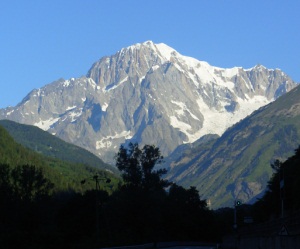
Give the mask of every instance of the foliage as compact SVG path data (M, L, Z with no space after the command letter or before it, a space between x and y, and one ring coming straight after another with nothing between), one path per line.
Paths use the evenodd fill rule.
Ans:
M206 198L210 198L213 208L222 207L231 205L234 199L234 193L238 190L241 178L244 182L250 182L262 187L261 189L265 189L267 182L272 175L272 169L268 166L276 159L283 161L290 157L293 151L300 143L300 115L298 115L299 99L299 91L290 91L285 97L279 98L271 104L254 112L246 118L237 123L228 129L221 137L214 141L202 144L193 144L190 148L179 152L177 157L173 156L172 166L168 175L168 179L176 179L176 182L183 186L187 187L191 184L197 187ZM255 188L251 193L246 191L249 188L244 188L240 191L240 195L245 199L255 197L258 193L261 197L260 188ZM186 172L194 172L187 175Z
M90 152L84 149L74 145L66 142L53 135L34 126L21 124L8 120L0 120L0 125L5 128L14 139L15 141L19 143L25 147L37 152L45 156L54 158L68 162L72 163L83 164L91 167L95 167L103 170L107 170L111 171L116 174L118 173L116 169L110 165L106 164L99 158Z
M97 248L106 246L117 246L169 240L195 240L210 241L215 239L214 230L216 226L212 212L207 209L205 200L201 200L198 192L194 186L186 189L161 178L167 171L164 169L155 170L155 166L163 160L158 147L146 145L141 149L136 144L132 144L127 148L121 146L116 159L117 165L122 172L123 184L113 175L81 164L73 164L44 156L31 151L14 142L5 130L0 127L0 203L1 207L0 218L0 241L3 248L62 248ZM110 178L112 182L101 181L100 191L95 182L95 174L98 180ZM84 179L86 184L80 184Z
M283 162L276 160L270 165L274 171L274 172L270 180L269 179L267 190L262 198L257 201L254 206L255 212L258 216L257 219L262 221L270 218L271 217L277 217L281 216L282 212L282 199L284 204L284 212L292 212L300 209L300 202L299 198L300 194L300 186L299 182L300 176L300 146L295 150L295 154Z
M9 248L18 243L22 243L25 247L33 242L28 240L35 240L31 236L36 233L42 228L44 219L48 215L41 212L44 210L43 205L47 204L49 200L51 192L54 186L44 175L42 169L29 165L24 165L12 169L6 164L0 164L0 200L1 210L0 214L1 226L1 234L0 238L3 248Z
M23 165L33 165L42 169L46 177L51 180L55 186L55 191L60 191L72 189L78 192L83 192L94 187L91 182L85 185L80 185L81 180L92 176L93 175L98 174L109 178L113 181L111 185L115 189L119 181L118 176L108 172L83 164L68 162L55 158L47 157L24 147L14 141L8 132L0 125L0 163L7 164L13 168Z
M141 150L137 143L129 143L128 149L123 146L121 146L117 155L116 160L116 165L121 172L125 183L132 187L142 188L148 190L155 188L162 189L168 186L170 184L165 180L161 179L161 176L167 173L166 169L162 169L154 170L154 166L161 163L163 159L160 152L158 148L153 145L145 145Z
M166 173L165 169L155 170L155 166L163 161L158 147L146 145L141 149L135 144L130 143L128 148L121 146L116 158L116 164L122 174L125 185L114 192L104 209L107 216L107 221L109 234L107 236L114 245L131 244L142 243L154 241L175 240L209 240L212 236L212 231L206 227L213 227L212 213L207 209L205 200L201 200L198 192L195 187L190 187L190 189L186 189L161 178Z
M42 169L36 167L32 165L22 165L12 169L11 173L13 190L15 194L20 200L28 202L35 201L43 198L44 197L49 195L49 192L54 188L54 184L44 177Z
M10 196L9 200L17 199L23 202L32 202L40 200L48 196L55 185L49 180L45 178L43 172L41 168L37 168L32 165L23 165L12 169L6 164L0 164L0 186L2 197L4 195L8 195ZM15 198L11 198L13 196Z

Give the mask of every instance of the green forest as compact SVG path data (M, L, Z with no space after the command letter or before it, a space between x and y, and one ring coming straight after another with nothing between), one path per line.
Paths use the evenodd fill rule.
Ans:
M116 156L116 166L120 172L120 176L97 168L78 163L70 162L48 157L28 149L15 142L6 130L0 127L0 240L2 248L79 248L95 248L149 243L167 241L188 241L221 242L223 236L233 231L233 208L225 208L217 210L209 210L206 201L200 198L198 190L192 186L186 189L165 179L166 170L154 168L163 161L159 148L153 145L146 145L140 149L138 144L131 144L127 147L121 146ZM280 198L284 195L286 212L292 212L300 209L299 195L300 191L299 174L300 147L295 150L295 154L284 162L276 161L271 165L274 173L268 184L268 188L264 196L253 205L239 205L238 225L242 226L242 217L251 215L256 223L263 222L281 215L281 205ZM284 176L284 194L281 182Z

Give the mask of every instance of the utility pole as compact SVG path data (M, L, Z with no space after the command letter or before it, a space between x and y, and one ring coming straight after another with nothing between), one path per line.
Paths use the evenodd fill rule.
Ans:
M239 206L243 203L239 200L235 199L234 202L234 225L233 225L235 237L235 248L238 248L239 241L238 237L237 224L237 206Z
M234 223L233 227L236 231L237 227L237 206L240 206L242 204L240 200L235 200L234 203Z
M104 177L100 179L98 174L95 174L91 179L95 181L95 188L96 194L95 192L96 208L96 233L97 243L99 243L100 231L99 211L99 192L100 188L99 181L102 180L107 180L104 182L109 183L111 182L111 179L109 178ZM85 179L81 181L81 184L84 184L86 181L86 179Z
M95 197L96 201L96 232L97 242L99 242L100 229L99 228L99 198L98 194L99 182L99 177L98 175L94 175L93 179L95 180L96 188L96 194L95 192L96 198Z
M283 220L284 216L284 183L285 185L284 178L284 169L281 165L280 172L280 191L281 207L281 217Z
M237 221L236 206L236 199L234 202L234 224L233 227L235 231L237 228Z

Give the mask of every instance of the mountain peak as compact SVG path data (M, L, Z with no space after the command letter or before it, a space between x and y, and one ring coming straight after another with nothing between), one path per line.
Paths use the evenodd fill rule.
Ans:
M142 43L137 43L129 46L125 48L122 48L121 51L127 50L131 50L140 49L142 47L147 47L151 48L155 46L156 45L152 42L154 41L149 40L147 41L146 41Z
M261 64L259 64L255 65L255 66L248 69L246 69L246 71L250 71L254 70L255 71L260 71L258 72L266 70L269 71L274 71L274 69L272 69L268 68ZM276 70L280 70L282 69L278 69Z
M149 40L142 43L137 43L133 45L123 48L119 51L122 54L126 52L126 51L130 51L132 52L138 50L140 51L145 49L150 50L155 53L157 53L161 58L162 56L163 61L169 61L171 57L179 53L176 50L169 46L163 43L159 43L157 44L150 40Z
M295 83L285 75L264 70L260 73L255 73L239 68L225 69L212 66L206 62L182 55L174 49L163 43L156 44L151 41L146 41L122 49L114 55L104 57L95 62L85 77L53 83L30 93L22 103L15 108L0 110L0 119L8 119L23 123L36 125L65 140L88 149L109 163L116 150L121 144L131 140L137 141L142 144L155 144L161 148L162 153L166 156L179 145L192 142L207 134L221 134L229 127L260 107L267 104L294 87Z

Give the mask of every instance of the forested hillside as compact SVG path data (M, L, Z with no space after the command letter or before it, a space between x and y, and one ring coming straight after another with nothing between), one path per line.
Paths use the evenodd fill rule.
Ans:
M80 183L83 179L92 177L96 172L97 174L109 177L116 180L111 181L116 184L117 180L117 176L107 171L102 170L83 164L64 161L57 158L53 158L45 156L41 154L26 148L19 144L15 142L8 132L0 125L0 164L6 164L13 168L17 166L26 165L33 165L39 168L41 168L45 176L51 180L54 184L56 190L67 190L71 189L77 191L82 191L93 188L94 184L92 181L83 186Z
M275 217L286 216L300 210L300 145L295 151L294 155L290 157L283 162L278 160L271 164L274 173L268 183L267 190L262 198L257 201L254 205L256 212L256 214L260 214L258 220L264 221L269 219L270 217L275 216Z
M49 133L44 131L39 128L35 126L30 125L20 124L16 122L8 120L0 120L0 125L4 127L14 139L18 143L22 144L23 146L35 151L46 156L59 159L64 161L83 164L93 167L101 169L110 171L118 175L118 170L114 167L103 162L101 159L90 152L82 148L72 144L68 143Z
M1 208L0 217L0 239L2 248L25 248L36 249L73 248L79 249L151 243L165 241L199 241L220 243L223 235L233 232L233 209L229 208L217 210L208 210L206 200L200 198L198 190L192 186L186 189L163 178L166 169L154 167L163 161L160 150L153 145L146 145L141 149L135 144L129 144L128 148L121 146L116 157L116 165L121 172L122 183L112 175L91 167L63 162L56 159L51 159L29 150L14 142L5 129L0 126L0 204ZM299 147L294 155L284 162L276 161L272 166L274 174L268 185L268 189L264 197L254 205L241 205L238 209L237 220L238 228L243 226L242 217L251 215L255 223L280 216L280 191L284 190L285 214L299 210ZM282 177L284 171L284 185L280 184Z
M264 193L268 181L272 175L272 169L268 166L277 159L283 161L292 155L293 151L300 143L300 86L297 87L270 104L261 108L231 127L219 138L196 144L194 146L174 155L170 170L168 174L168 179L186 187L191 184L197 187L203 197L211 200L213 208L231 206L235 199L240 199L245 203L253 203Z

